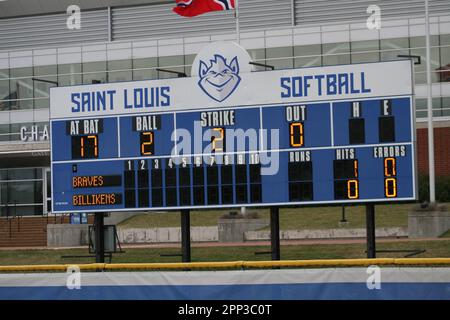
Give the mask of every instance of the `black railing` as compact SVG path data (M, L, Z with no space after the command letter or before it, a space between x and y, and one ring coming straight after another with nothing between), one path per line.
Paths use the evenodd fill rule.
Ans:
M12 238L12 226L13 220L17 220L17 232L20 232L20 222L22 217L21 213L17 214L17 207L18 201L14 201L14 214L11 215L10 212L10 204L5 204L6 212L6 218L8 222L9 236L9 238Z

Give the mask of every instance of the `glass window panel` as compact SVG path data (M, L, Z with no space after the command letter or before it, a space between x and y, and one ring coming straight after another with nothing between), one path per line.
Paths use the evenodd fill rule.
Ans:
M6 216L8 211L10 216L16 215L25 216L38 215L42 215L43 211L43 206L19 206L15 207L13 206L5 207L5 206L1 208L1 214L2 216Z
M381 39L380 42L380 46L381 50L396 50L400 49L409 48L409 38L394 38L392 39Z
M77 85L82 84L82 67L81 63L77 63L73 64L63 64L58 66L58 78L59 86L66 86Z
M292 69L293 67L293 47L280 47L276 48L267 48L266 51L266 56L267 64L275 67L275 69ZM279 59L282 58L284 59Z
M1 206L8 204L8 183L4 182L2 183L0 183L0 205L3 205Z
M18 99L18 100L10 102L10 108L14 110L17 109L33 109L33 82L31 79L33 75L33 68L29 67L30 68L15 68L10 70L10 99ZM28 100L21 100L26 99Z
M415 80L416 84L422 84L427 82L426 73L426 48L421 49L411 49L411 55L416 55L421 57L421 64L414 65L415 75ZM431 78L432 82L437 82L438 80L440 64L439 61L439 48L430 48L431 58Z
M57 85L49 83L35 80L34 83L34 97L39 98L34 100L34 109L45 108L49 108L49 91L51 87L55 87ZM57 82L57 65L52 65L50 66L38 66L34 67L34 78L40 79L48 81L52 81ZM46 99L39 99L44 97Z
M47 198L50 198L51 196L51 171L46 171L46 181L47 187L46 185L47 191ZM50 206L49 209L50 211Z
M410 53L409 49L403 49L401 50L397 50L381 51L381 61L391 61L396 60L403 59L405 58L399 58L398 55L409 55Z
M2 192L1 193L1 198L2 204L7 204L11 205L18 204L35 204L42 203L42 181L30 181L28 182L4 182L0 183Z
M427 100L425 99L415 99L416 109L416 117L418 118L422 118L427 116Z
M168 56L164 57L159 57L159 68L165 69L173 71L180 72L184 73L184 56ZM160 79L171 78L176 78L179 76L178 75L174 73L158 71L158 78Z
M8 124L0 124L0 141L10 141L10 125ZM0 180L2 180L1 170L0 173Z
M440 38L440 43L442 47L440 49L440 66L437 70L437 76L440 82L450 82L450 35L441 35Z
M131 58L126 60L122 60L110 61L108 63L108 82L132 81L132 62ZM115 71L115 70L119 70L120 71Z
M9 110L9 102L7 101L1 101L4 100L9 100L10 95L9 84L9 70L7 69L3 69L5 70L0 70L0 111Z
M363 63L376 62L380 61L380 55L377 51L376 53L352 53L351 58L351 62L354 63Z
M49 108L49 98L39 98L34 100L34 108L36 109L45 108Z
M379 45L379 40L371 40L367 41L357 41L351 43L351 52L352 50L351 61L353 63L377 62L380 60Z
M249 49L248 52L253 62L263 63L264 64L266 63L265 58L266 58L266 54L265 49ZM266 69L265 67L255 66L253 66L254 70L257 71L265 71Z
M433 116L437 117L439 116L443 116L442 105L442 99L440 98L433 98L432 100Z
M38 179L42 179L42 170L39 168L23 168L19 169L11 169L5 170L7 173L7 180L21 180Z
M197 55L186 55L185 58L185 72L188 77L192 76L191 75L191 67L193 63L196 56Z
M416 117L419 118L426 118L428 114L427 109L427 99L416 99ZM432 101L433 115L435 116L439 116L443 115L441 100L441 98L433 98Z
M323 65L333 65L346 64L350 64L350 47L349 43L334 43L330 44L322 44L323 52Z
M410 37L409 42L410 40L410 48L421 48L421 47L425 48L426 46L426 40L425 36L421 36L419 37ZM439 46L439 36L437 35L434 35L430 36L430 44L432 47L435 46Z
M440 45L442 46L446 45L450 46L450 34L442 34L439 36L440 40Z
M443 97L442 100L442 116L450 116L450 97Z
M381 57L381 61L386 61L399 60L398 55L409 55L409 38L396 38L392 39L381 39L380 41Z
M157 72L155 68L157 67L157 59L158 58L155 57L151 58L133 59L133 80L146 80L157 79ZM149 69L152 68L154 69Z
M322 61L321 54L321 50L322 48L320 44L315 45L299 46L294 46L294 68L306 67L321 66Z
M21 140L20 135L19 133L7 133L9 134L1 135L0 136L0 141L4 142L11 141L19 141Z
M106 61L100 61L98 62L91 62L83 63L83 84L92 84L92 81L99 81L104 84L107 80L106 65Z

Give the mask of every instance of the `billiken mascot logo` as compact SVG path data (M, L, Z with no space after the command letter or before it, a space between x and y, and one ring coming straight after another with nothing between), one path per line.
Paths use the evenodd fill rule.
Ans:
M217 101L221 102L228 98L236 89L241 81L241 77L239 75L239 65L237 55L228 63L226 58L216 53L213 58L209 61L209 65L203 61L199 61L199 75L200 79L198 83L200 87L208 96Z

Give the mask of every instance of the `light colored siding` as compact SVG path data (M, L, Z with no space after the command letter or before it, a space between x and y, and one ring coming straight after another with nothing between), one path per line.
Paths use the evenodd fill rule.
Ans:
M68 30L66 23L68 15L64 14L57 14L15 18L7 19L0 19L0 50L5 50L30 47L34 48L45 47L52 47L60 45L107 41L108 37L108 22L107 10L90 11L82 12L81 19L81 29L77 30Z

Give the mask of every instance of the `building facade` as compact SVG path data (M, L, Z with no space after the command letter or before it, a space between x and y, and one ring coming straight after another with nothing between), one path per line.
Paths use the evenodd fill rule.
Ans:
M189 74L195 54L204 46L213 41L227 40L236 41L236 20L233 11L216 12L189 19L178 16L171 11L175 1L149 1L93 0L83 6L79 1L70 1L81 8L79 29L70 24L73 14L67 14L64 1L50 0L34 1L30 0L12 1L0 1L0 215L39 215L49 213L50 207L49 87L56 86L90 84L94 81L111 82L168 78L178 75L156 70L162 68ZM363 0L239 0L239 17L240 43L248 51L255 62L267 64L279 69L384 61L399 59L399 55L413 55L421 58L422 63L415 65L416 116L418 132L419 172L427 173L426 119L426 88L424 0L367 1ZM436 175L450 175L450 51L450 0L430 0L431 57L433 100L433 112L436 136ZM379 5L381 24L376 28L368 28L367 21L371 19L370 5Z

